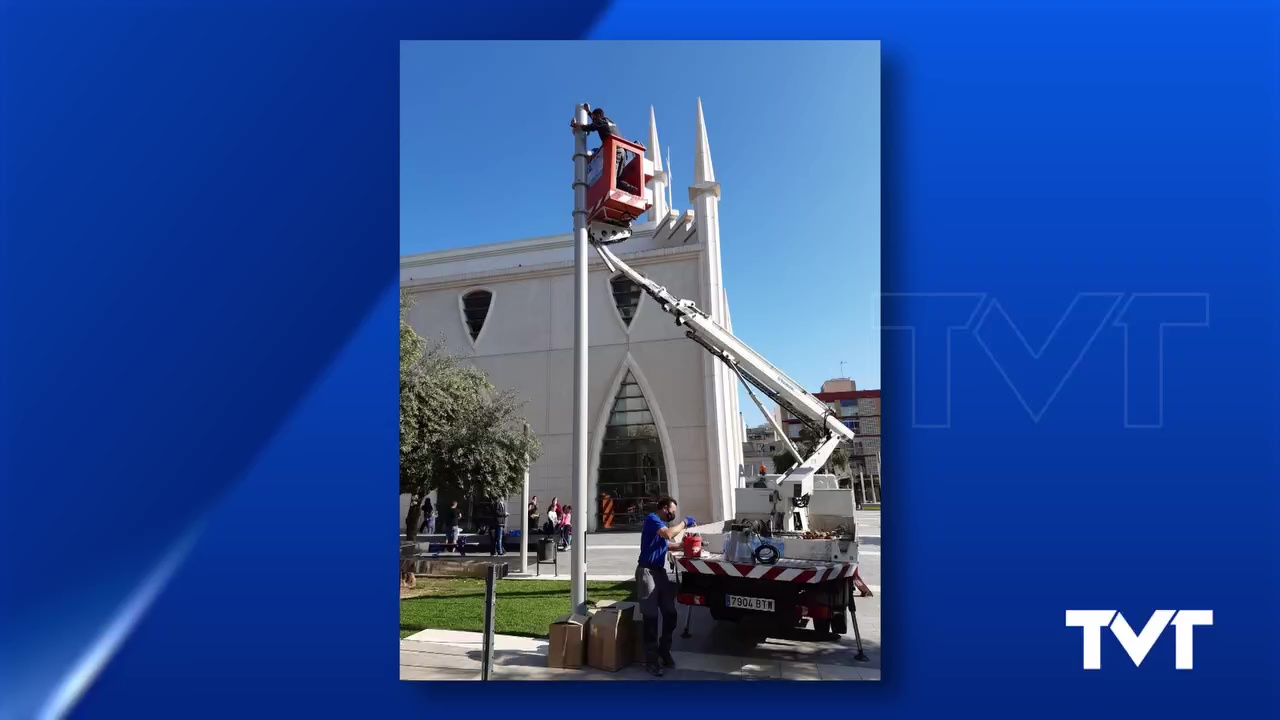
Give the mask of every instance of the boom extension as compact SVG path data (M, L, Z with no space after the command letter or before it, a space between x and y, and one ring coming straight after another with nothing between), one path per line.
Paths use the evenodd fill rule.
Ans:
M739 378L747 392L762 414L766 418L797 463L803 463L804 459L796 447L787 436L784 430L773 416L765 407L754 392L739 368L735 365L730 365L731 368Z
M686 334L735 371L743 382L759 389L816 431L825 433L826 439L813 454L802 460L784 433L783 440L801 463L789 472L815 473L824 465L841 440L854 439L856 435L830 412L825 404L806 391L763 357L716 323L690 300L677 298L618 258L609 248L595 243L595 249L611 272L620 272L633 281L658 303L662 310L675 317L676 324L686 328Z

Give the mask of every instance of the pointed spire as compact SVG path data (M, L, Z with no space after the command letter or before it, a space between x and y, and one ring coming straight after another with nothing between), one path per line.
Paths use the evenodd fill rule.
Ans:
M701 99L697 99L697 121L695 155L695 174L694 179L695 183L711 182L715 181Z
M646 149L646 159L652 163L654 170L654 174L649 186L652 193L652 203L647 216L649 221L661 222L666 218L670 206L667 185L667 176L663 169L661 150L658 137L654 108L651 105L648 147Z
M697 100L697 126L696 131L694 181L689 188L689 203L698 203L699 198L708 197L713 198L718 201L720 197L720 186L715 180L710 154L709 145L701 98Z
M650 124L649 129L648 150L656 172L661 172L663 169L662 157L659 142L654 108L651 104L650 115Z

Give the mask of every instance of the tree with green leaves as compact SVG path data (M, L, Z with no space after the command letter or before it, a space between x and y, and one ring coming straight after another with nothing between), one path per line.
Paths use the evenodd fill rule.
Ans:
M796 447L802 457L807 457L817 450L818 446L825 440L825 436L820 436L807 426L802 426L799 437L795 442ZM842 447L837 447L832 453L827 462L819 472L825 474L840 474L849 470L849 456L847 450ZM782 474L797 464L795 459L790 452L785 450L772 456L775 473Z
M783 450L784 451L772 454L772 461L774 468L774 474L783 474L797 463L789 451Z
M400 492L411 494L411 511L405 522L416 530L422 500L433 490L445 490L454 495L479 500L511 496L521 488L526 467L540 455L539 443L520 414L523 403L514 390L497 390L482 371L449 352L443 340L425 341L409 325L407 315L413 301L402 291L400 310Z

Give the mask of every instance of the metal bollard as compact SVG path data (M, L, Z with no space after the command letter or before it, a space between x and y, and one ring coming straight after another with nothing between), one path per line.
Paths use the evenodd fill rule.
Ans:
M482 664L482 681L490 680L493 664L494 642L494 618L496 595L496 584L500 568L498 564L490 564L487 569L486 582Z

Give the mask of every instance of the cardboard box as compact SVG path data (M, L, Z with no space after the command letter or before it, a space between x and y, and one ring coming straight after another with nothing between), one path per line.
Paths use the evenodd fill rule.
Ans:
M548 667L556 668L579 669L583 666L587 637L588 617L574 614L567 614L560 617L549 626Z
M604 601L596 604L596 611L602 611L611 610L627 614L634 618L640 617L639 605L635 602L629 601Z
M635 604L628 602L608 603L596 611L590 618L588 634L588 663L590 667L610 672L618 671L631 663L634 654L632 638L634 619L637 613Z

